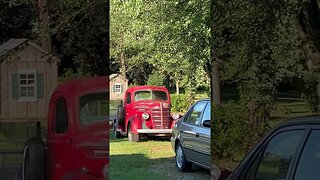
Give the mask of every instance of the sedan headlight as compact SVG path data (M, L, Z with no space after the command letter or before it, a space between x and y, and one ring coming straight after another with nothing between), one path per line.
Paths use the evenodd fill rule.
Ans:
M150 115L147 113L143 113L142 116L143 119L145 120L149 119Z

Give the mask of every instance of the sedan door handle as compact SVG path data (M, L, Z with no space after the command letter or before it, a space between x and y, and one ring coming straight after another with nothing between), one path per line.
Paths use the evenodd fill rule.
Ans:
M197 137L199 137L199 134L197 133L194 135Z
M196 135L196 133L192 131L182 131L182 132L187 134Z

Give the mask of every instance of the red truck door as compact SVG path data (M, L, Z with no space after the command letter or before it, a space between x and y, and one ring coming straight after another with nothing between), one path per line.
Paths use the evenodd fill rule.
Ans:
M69 119L70 119L68 112L68 106L66 98L61 94L55 94L52 98L52 102L49 108L49 118L54 118L49 120L48 137L47 145L48 147L48 153L47 157L48 163L47 171L48 173L47 177L50 179L61 179L65 173L71 170L70 168L75 167L74 163L76 163L75 158L76 160L76 154L72 147L72 143L70 127L70 123Z
M127 91L126 96L124 103L124 109L125 109L124 113L125 123L125 127L124 127L126 130L128 123L128 118L131 118L128 116L132 115L132 105L131 94L132 93L128 92Z

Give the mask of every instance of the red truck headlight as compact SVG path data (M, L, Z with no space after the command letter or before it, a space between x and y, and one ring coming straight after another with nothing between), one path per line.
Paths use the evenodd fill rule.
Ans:
M172 116L172 117L174 120L178 120L180 117L180 115L176 113L175 112Z
M143 113L142 116L143 119L145 120L149 119L150 115L147 113Z

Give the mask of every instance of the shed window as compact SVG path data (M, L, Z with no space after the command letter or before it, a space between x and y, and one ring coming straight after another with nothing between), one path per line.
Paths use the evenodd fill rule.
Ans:
M122 84L115 84L114 87L114 92L117 94L121 94L123 92L122 89Z
M35 84L36 78L36 74L34 73L23 73L19 74L19 97L22 98L36 98L36 82Z
M38 73L37 74L35 70L20 70L22 71L18 71L18 73L14 73L13 72L11 81L12 87L12 98L21 101L37 101L37 99L45 97L44 96L44 74L42 73Z

